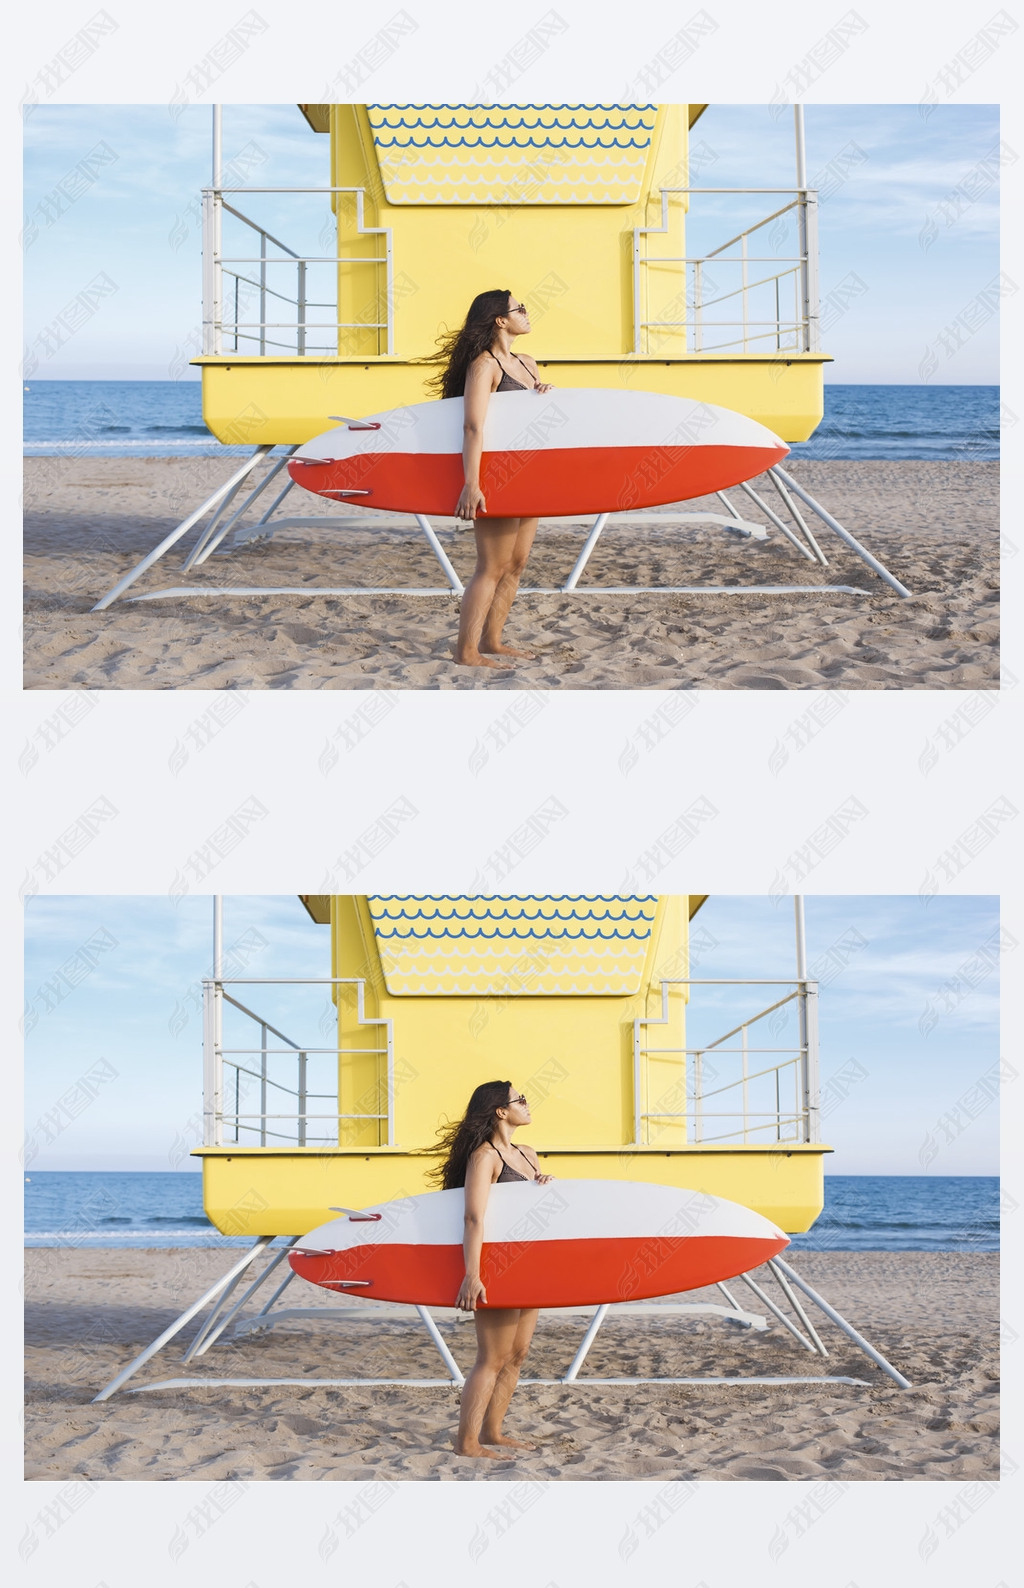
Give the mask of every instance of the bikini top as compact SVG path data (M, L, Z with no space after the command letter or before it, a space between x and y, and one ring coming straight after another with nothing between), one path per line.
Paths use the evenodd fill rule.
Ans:
M487 350L498 366L502 373L502 377L496 392L514 390L528 390L533 388L525 383L517 381L505 371L493 353ZM511 354L527 369L525 363L516 353Z
M537 1178L535 1172L529 1176L518 1173L507 1164L499 1151L503 1167L495 1183L502 1183L514 1181L525 1181ZM517 1145L516 1149L525 1159L525 1155ZM495 1151L499 1150L495 1146Z

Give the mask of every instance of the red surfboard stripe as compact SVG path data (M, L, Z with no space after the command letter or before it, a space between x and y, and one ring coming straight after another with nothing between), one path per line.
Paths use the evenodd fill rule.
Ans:
M568 1306L632 1300L695 1289L751 1271L785 1248L787 1238L763 1239L727 1236L653 1236L646 1238L605 1238L484 1243L480 1274L487 1292L487 1308ZM365 1245L324 1256L291 1255L290 1263L298 1275L316 1284L358 1296L432 1306L453 1306L465 1272L462 1245L387 1244ZM370 1281L370 1285L345 1286L345 1281Z
M788 447L681 446L565 448L483 453L480 485L488 505L485 517L551 516L622 511L694 498L749 480L786 456ZM464 482L462 457L456 454L383 452L365 453L321 465L291 462L288 469L295 481L316 494L347 489L372 493L367 497L353 497L353 504L394 511L452 515Z

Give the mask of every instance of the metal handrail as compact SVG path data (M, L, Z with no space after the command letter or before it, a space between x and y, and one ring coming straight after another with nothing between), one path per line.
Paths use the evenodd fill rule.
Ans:
M240 1129L258 1133L264 1146L269 1135L285 1140L281 1132L267 1129L270 1121L287 1119L295 1122L298 1146L306 1146L306 1125L308 1120L353 1120L386 1122L387 1145L394 1146L394 1068L393 1025L390 1019L366 1016L365 1007L366 978L346 977L314 978L278 978L212 977L204 979L204 1145L222 1146L225 1124L234 1126L236 1142ZM226 990L228 986L355 986L357 994L356 1022L360 1025L385 1027L385 1045L381 1047L302 1045ZM386 1060L386 1112L312 1114L307 1107L309 1100L327 1100L335 1094L310 1092L306 1086L306 1063L309 1056L332 1054L339 1056L373 1055ZM222 1041L222 1009L225 1002L259 1025L262 1039L259 1047L228 1047ZM297 1090L267 1074L267 1057L295 1055L299 1066ZM258 1113L243 1113L240 1107L239 1079L244 1073L261 1083L261 1105ZM298 1110L289 1114L271 1113L267 1107L267 1088L274 1088L298 1099ZM224 1066L235 1071L235 1110L224 1108ZM240 1063L231 1055L246 1056L258 1054L263 1061L259 1069ZM280 1048L267 1045L268 1034L286 1045ZM246 1120L259 1120L259 1126L246 1125Z
M647 331L670 328L686 333L692 322L694 351L713 351L736 346L746 349L750 343L775 336L777 349L781 349L783 336L795 338L798 345L792 351L816 351L818 347L817 190L802 186L783 188L696 188L676 187L659 189L661 201L661 224L633 228L633 355L642 356L652 350L644 344ZM641 237L668 233L670 196L714 195L793 194L789 201L708 252L693 256L661 256L641 255ZM688 299L689 319L673 321L643 319L641 274L649 265L682 264L686 288L686 266L693 265L693 295ZM708 305L702 297L702 267L711 259L721 264L740 264L745 275L740 289L745 313L741 322L704 322L703 315ZM777 260L769 256L747 256L747 238L791 211L796 211L800 251L795 261L786 256ZM776 320L750 321L746 313L749 292L775 284ZM780 319L779 282L792 274L798 309L793 322ZM705 348L702 335L706 326L742 326L742 337ZM792 267L752 283L745 278L750 263L783 263ZM725 258L725 251L741 243L742 258ZM751 325L765 325L771 329L751 334Z
M258 342L263 354L269 339L276 346L287 345L266 337L269 329L296 330L296 354L321 356L326 349L306 349L306 329L385 331L385 353L394 355L394 297L392 228L365 225L365 188L350 186L312 187L227 187L216 185L203 188L203 350L205 355L222 355L225 334L233 334L236 351L241 329L250 323L226 320L223 303L223 279L225 274L237 281L243 278L260 292L260 320L251 327L259 331L259 336L241 338ZM298 254L267 229L225 199L226 194L270 194L353 195L356 200L356 231L359 236L382 236L385 254L369 256L306 256ZM307 265L316 264L356 264L385 269L384 322L330 322L311 324L306 320L307 302L305 288ZM265 309L266 296L272 291L265 282L267 265L283 263L297 267L297 298L284 300L297 304L297 322L267 323ZM261 253L259 257L223 255L221 244L222 216L227 212L261 237ZM250 282L224 266L252 263L260 265L260 282ZM288 258L275 258L267 254L267 244L278 247Z
M695 1141L719 1141L775 1128L777 1141L792 1139L781 1132L796 1123L805 1142L816 1140L817 1120L818 1063L816 1002L817 981L800 976L783 980L684 978L663 978L660 983L661 1015L634 1019L634 1145L651 1145L642 1139L649 1120L693 1120ZM793 989L709 1042L698 1046L649 1047L641 1034L647 1026L668 1024L670 988L696 986L781 986ZM645 1062L660 1055L679 1055L683 1065L681 1101L687 1103L684 1110L644 1108ZM750 1047L745 1039L749 1028L795 1000L800 1018L800 1041L792 1047ZM707 1054L742 1056L743 1073L737 1078L705 1091L703 1061ZM747 1089L753 1083L775 1075L776 1111L764 1114L749 1107ZM707 1100L738 1088L743 1092L740 1111L727 1114L707 1113L704 1106ZM783 1073L792 1070L798 1101L793 1113L781 1107L780 1083ZM702 1123L714 1118L736 1120L734 1130L706 1138ZM789 1055L752 1073L746 1064L751 1054ZM723 1046L739 1034L743 1039L741 1047ZM801 1108L799 1101L801 1090L805 1101Z

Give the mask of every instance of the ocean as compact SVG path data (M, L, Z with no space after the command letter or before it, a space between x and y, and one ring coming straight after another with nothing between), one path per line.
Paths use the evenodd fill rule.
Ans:
M222 1237L203 1213L200 1173L82 1172L37 1171L25 1176L25 1245L33 1247L120 1247L247 1246L251 1237ZM999 1182L997 1177L825 1176L825 1209L809 1233L794 1238L791 1250L891 1250L996 1251L999 1243Z
M114 457L248 455L250 446L221 446L203 424L199 381L54 381L32 380L24 386L24 451L27 456L58 455ZM996 459L999 455L999 387L990 386L825 385L825 416L811 440L793 446L792 459Z

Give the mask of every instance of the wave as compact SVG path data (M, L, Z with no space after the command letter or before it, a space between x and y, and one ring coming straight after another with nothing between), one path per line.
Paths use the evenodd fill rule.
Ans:
M208 427L204 425L174 424L158 424L145 426L146 433L162 434L180 432L184 434L197 435L214 439Z

